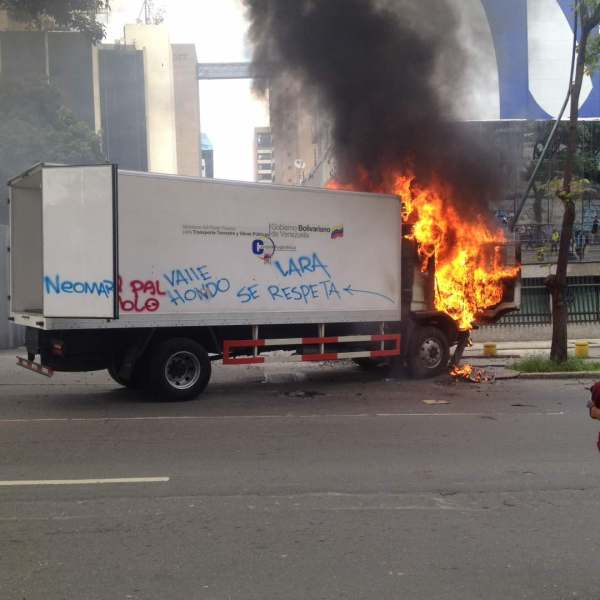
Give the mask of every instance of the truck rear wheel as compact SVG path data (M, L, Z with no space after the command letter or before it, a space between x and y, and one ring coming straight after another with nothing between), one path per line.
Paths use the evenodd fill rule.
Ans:
M207 352L199 343L187 338L173 338L160 343L151 350L148 373L151 390L160 400L173 401L180 401L191 400L203 392L209 381L211 374L211 363Z
M429 326L416 329L410 341L408 361L411 376L417 379L423 379L439 375L447 370L449 359L449 343L445 334L439 329L435 327Z

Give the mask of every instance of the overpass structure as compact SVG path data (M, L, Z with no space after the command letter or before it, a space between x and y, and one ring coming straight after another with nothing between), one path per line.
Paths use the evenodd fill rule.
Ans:
M266 79L270 77L271 70L270 65L264 64L256 64L248 62L242 62L238 63L199 63L197 66L197 75L199 80L224 80L247 79Z

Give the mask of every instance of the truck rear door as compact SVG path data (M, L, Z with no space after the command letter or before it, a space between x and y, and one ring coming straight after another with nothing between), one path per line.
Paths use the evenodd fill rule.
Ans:
M114 165L56 166L41 165L11 182L11 312L19 314L36 313L45 317L86 318L118 318L117 288L117 171Z

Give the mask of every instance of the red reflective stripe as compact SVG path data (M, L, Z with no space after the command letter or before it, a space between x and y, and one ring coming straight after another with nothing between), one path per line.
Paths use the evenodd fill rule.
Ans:
M242 365L263 364L266 362L265 357L258 356L252 357L244 357L236 358L231 356L230 351L235 348L266 348L271 340L259 339L261 340L227 340L223 342L223 364L228 365ZM401 336L398 334L383 335L365 336L370 338L371 342L395 342L393 349L385 350L371 351L370 356L374 358L397 356L401 354ZM344 336L340 337L302 338L302 345L314 345L344 343ZM333 361L339 360L338 353L325 353L321 354L312 354L302 356L301 361L306 362ZM364 353L364 351L356 353L359 354ZM346 336L351 338L357 336Z
M387 335L378 335L372 336L372 340L375 341L395 341L399 343L400 343L400 338L402 337L398 334L389 334Z
M339 339L338 337L318 338L303 338L303 344L307 345L311 345L330 344L338 343Z
M376 351L372 351L371 353L371 357L374 358L397 356L401 353L399 349L392 349L394 350Z
M264 346L264 340L227 340L223 342L223 365L230 365L259 364L264 363L264 358L257 357L247 358L236 358L232 357L230 351L232 348L255 347L259 347Z
M266 361L264 357L245 357L241 358L229 357L226 359L224 356L223 363L225 365L243 365L262 364Z
M232 340L224 341L224 347L226 346L230 348L255 347L260 347L265 346L265 342L264 338L259 340Z
M401 336L398 334L394 334L392 335L383 335L373 336L373 341L383 342L390 341L394 341L395 345L393 349L389 350L384 350L374 351L370 354L374 358L384 357L397 356L401 354Z

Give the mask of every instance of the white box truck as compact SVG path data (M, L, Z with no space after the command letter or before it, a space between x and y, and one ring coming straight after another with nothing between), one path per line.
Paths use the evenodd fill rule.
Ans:
M53 371L81 371L107 369L116 382L128 387L147 387L167 399L189 399L203 391L209 381L212 360L222 359L225 364L257 364L267 362L278 349L289 361L319 361L351 358L361 362L395 358L406 362L416 377L436 375L448 367L449 350L461 337L453 320L434 309L432 276L420 272L415 246L403 238L400 199L391 196L222 181L121 171L114 165L66 166L39 164L9 182L11 264L10 290L11 320L27 328L27 358L19 358L21 365L50 376ZM505 299L485 317L491 321L519 305L519 283L506 284ZM514 250L505 252L508 261L518 260Z

